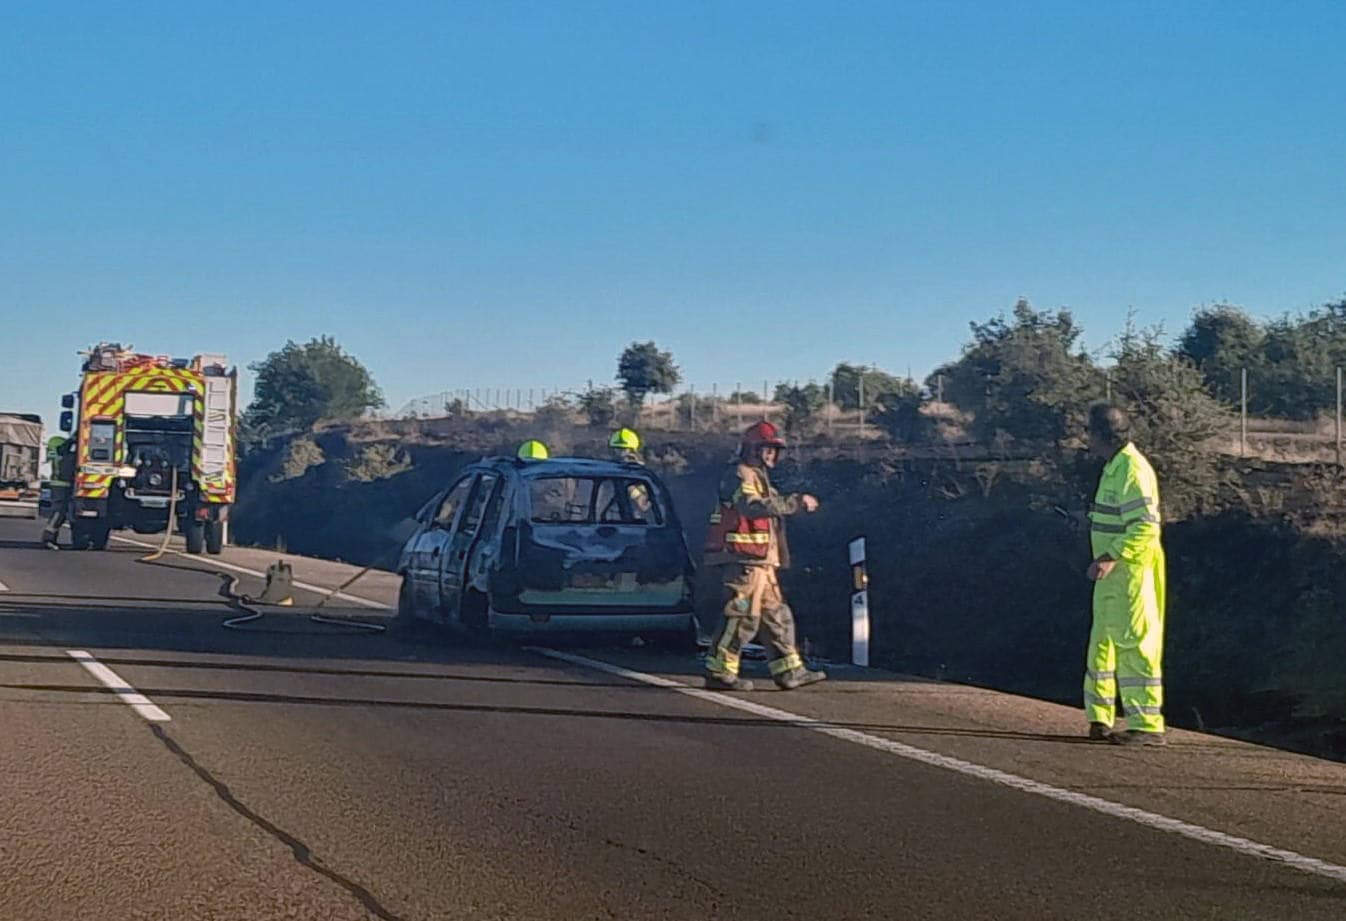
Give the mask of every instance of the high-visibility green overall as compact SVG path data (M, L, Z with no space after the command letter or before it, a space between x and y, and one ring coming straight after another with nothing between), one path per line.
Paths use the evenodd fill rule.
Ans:
M1093 624L1089 641L1083 702L1089 722L1112 726L1119 692L1128 729L1150 732L1164 732L1162 673L1163 636L1165 613L1165 560L1161 540L1158 481L1150 464L1134 445L1128 442L1112 459L1103 471L1090 515L1091 548L1095 559L1106 556L1118 562L1113 570L1094 585Z

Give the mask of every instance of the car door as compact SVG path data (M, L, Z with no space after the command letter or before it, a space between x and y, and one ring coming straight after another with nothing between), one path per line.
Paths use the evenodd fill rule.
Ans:
M500 476L494 472L485 471L479 474L450 539L441 563L440 590L440 604L447 620L456 619L461 603L462 593L466 578L468 556L478 536L488 505L495 496L500 486Z
M413 555L416 574L414 581L414 599L417 607L430 613L431 619L438 619L439 603L439 576L445 551L451 538L455 520L468 497L475 478L474 472L463 476L450 487L417 542Z

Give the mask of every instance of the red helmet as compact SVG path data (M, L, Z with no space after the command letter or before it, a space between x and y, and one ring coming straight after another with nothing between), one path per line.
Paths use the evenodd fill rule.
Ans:
M748 428L743 436L742 447L742 454L749 457L762 447L774 447L782 450L787 444L780 434L776 426L768 421L761 421Z

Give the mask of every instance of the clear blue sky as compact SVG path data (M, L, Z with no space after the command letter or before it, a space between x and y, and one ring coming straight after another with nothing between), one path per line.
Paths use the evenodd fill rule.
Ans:
M617 352L632 339L654 339L674 352L692 383L821 376L840 359L923 373L958 351L969 323L1009 307L1018 296L1075 310L1096 348L1121 328L1127 310L1176 332L1199 304L1228 299L1262 315L1312 307L1346 292L1346 3L815 3L326 3L307 4L5 4L0 19L0 409L56 413L56 395L74 384L75 350L105 336L158 352L221 350L247 364L289 339L332 334L371 368L394 410L411 397L449 387L555 387L611 377Z

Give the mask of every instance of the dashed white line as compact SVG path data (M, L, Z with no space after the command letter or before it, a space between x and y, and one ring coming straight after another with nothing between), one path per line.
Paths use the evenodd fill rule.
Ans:
M129 705L139 715L150 722L166 722L171 720L170 716L146 697L138 692L111 669L96 660L89 652L82 650L67 650L67 654L114 693L123 702Z
M752 702L739 697L694 687L662 677L631 670L609 663L552 649L531 647L535 652L548 657L680 693L724 707L738 710L910 760L984 780L1027 793L1070 804L1161 831L1174 834L1340 882L1346 882L1346 867L1105 799L1050 785L986 766L936 753L889 739L845 728L820 720Z
M212 568L224 569L266 579L266 573L227 562L213 557L206 562L193 555L170 549L168 553L176 555L188 560L206 563ZM336 592L333 597L368 608L383 611L390 610L389 605L341 592ZM292 584L296 588L326 596L332 589L294 580ZM158 545L119 536L113 534L112 540L148 549L159 550Z
M7 592L11 589L0 579L0 592Z

